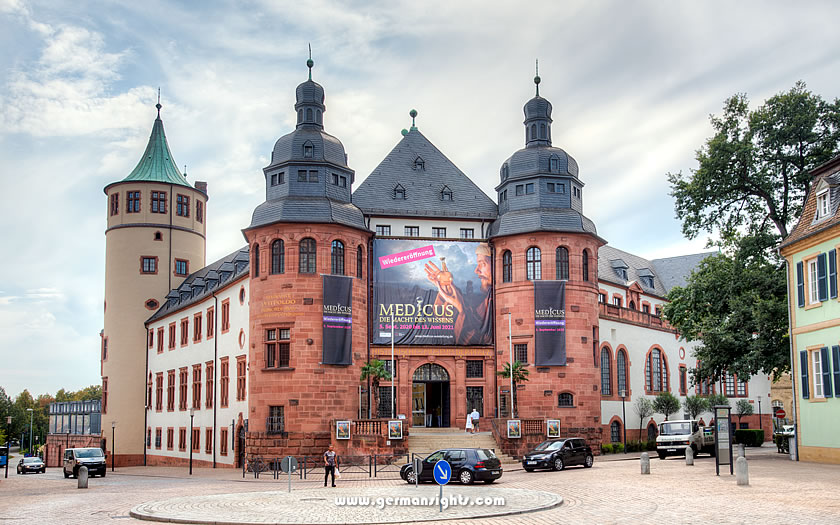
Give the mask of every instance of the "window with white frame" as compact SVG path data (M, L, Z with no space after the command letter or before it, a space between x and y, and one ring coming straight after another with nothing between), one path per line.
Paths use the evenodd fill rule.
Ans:
M817 219L823 218L829 215L830 211L829 193L827 189L820 192L817 196Z
M813 365L812 369L813 373L813 383L814 387L813 390L814 398L823 398L825 397L823 381L823 373L822 356L820 350L812 351L812 359Z
M817 258L811 260L807 262L808 268L808 275L809 295L808 299L810 304L815 304L819 302L818 287L818 273Z

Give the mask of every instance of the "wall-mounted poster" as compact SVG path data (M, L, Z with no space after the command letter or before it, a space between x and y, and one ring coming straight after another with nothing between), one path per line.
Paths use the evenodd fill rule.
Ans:
M521 420L507 420L507 437L510 439L521 438Z
M350 439L350 421L336 421L336 439L341 439L343 440Z
M547 420L547 438L560 438L560 420Z
M323 337L322 364L347 365L352 364L352 286L353 278L344 276L330 275L323 275Z
M390 344L393 319L394 343L400 345L492 345L492 286L491 251L486 243L477 242L403 239L376 239L373 246L374 256L373 274L374 290L373 344Z
M402 422L401 420L388 421L388 435L389 439L394 440L399 440L403 439L403 435Z
M566 366L565 326L565 281L548 281L536 280L534 284L535 316L535 366Z

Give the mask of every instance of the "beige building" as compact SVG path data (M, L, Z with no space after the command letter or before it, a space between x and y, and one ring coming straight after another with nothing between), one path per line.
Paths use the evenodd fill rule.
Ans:
M193 270L205 267L206 183L198 182L192 187L175 164L167 143L158 105L158 113L145 152L134 170L123 180L110 184L104 188L107 198L106 259L104 322L102 337L101 371L103 392L102 417L103 438L108 441L107 450L111 453L112 423L117 446L115 458L118 465L145 464L144 443L146 410L144 374L139 372L146 369L146 333L144 323L166 299L166 294L180 284Z

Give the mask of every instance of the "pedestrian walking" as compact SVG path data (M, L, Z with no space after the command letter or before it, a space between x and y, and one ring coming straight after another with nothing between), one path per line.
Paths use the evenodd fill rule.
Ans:
M478 432L479 430L479 422L480 414L477 409L475 407L470 415L470 419L472 420L472 426L474 427L473 432Z
M465 432L470 433L472 433L473 429L473 427L472 418L470 413L468 413L466 419L466 421Z
M335 481L336 471L339 467L340 464L338 456L334 449L334 445L330 444L327 451L323 454L325 469L325 478L324 485L326 488L328 479L331 476L332 487L336 487Z

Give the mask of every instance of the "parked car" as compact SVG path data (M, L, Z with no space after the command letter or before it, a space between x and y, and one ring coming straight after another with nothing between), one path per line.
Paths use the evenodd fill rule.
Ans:
M45 465L41 459L37 457L27 457L20 460L17 466L17 474L24 474L28 472L45 473L46 469Z
M71 448L64 451L63 467L64 477L67 478L71 476L78 477L79 467L86 466L91 477L97 474L103 477L106 475L106 466L104 452L99 448Z
M566 466L577 465L582 465L587 468L592 467L595 460L591 449L582 438L564 438L566 439L548 440L544 441L523 457L522 464L524 469L529 472L539 469L563 470Z
M452 471L451 481L456 480L463 484L470 484L477 480L489 484L500 478L503 473L501 463L492 450L477 448L464 448L439 450L424 458L418 482L434 482L433 469L438 460L445 460L450 464ZM411 484L416 482L413 463L409 463L400 468L400 477L405 481Z

